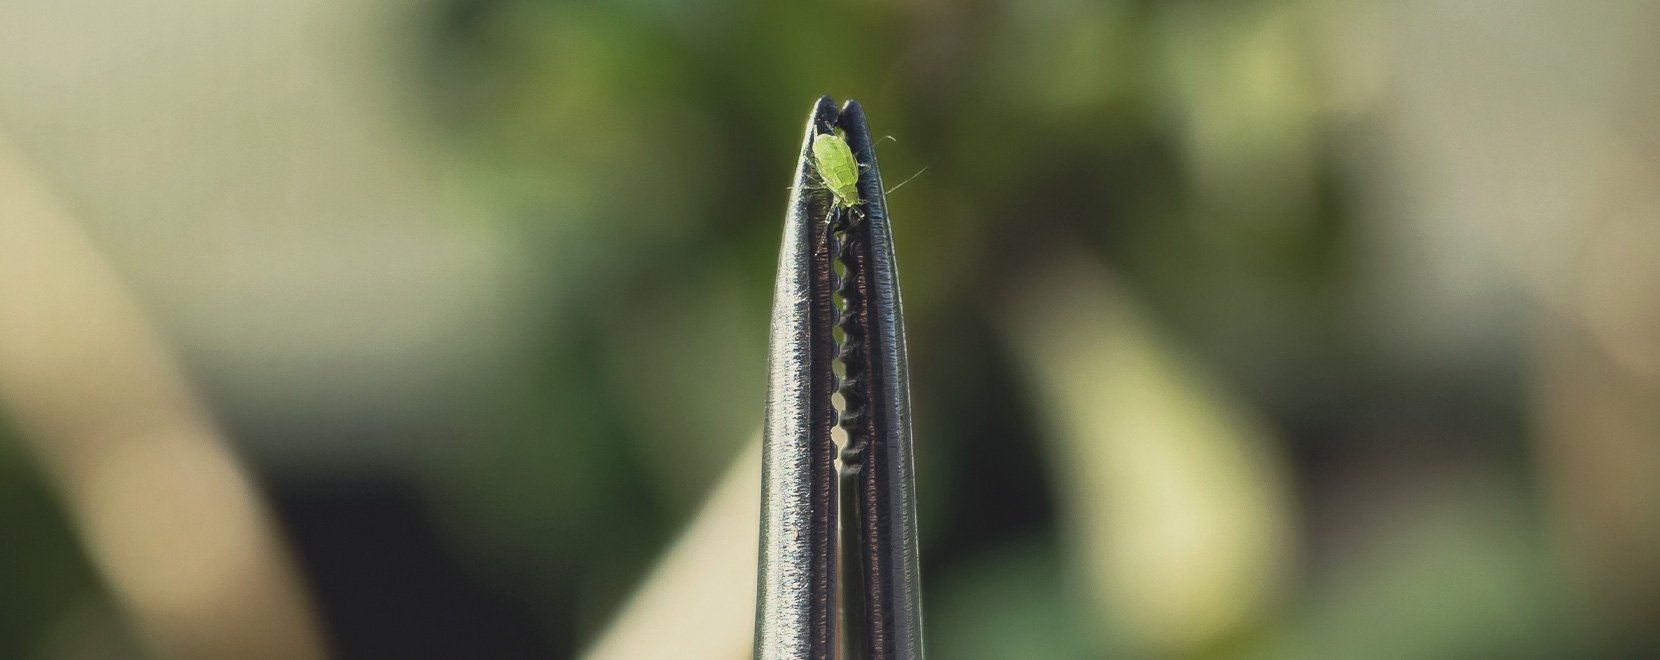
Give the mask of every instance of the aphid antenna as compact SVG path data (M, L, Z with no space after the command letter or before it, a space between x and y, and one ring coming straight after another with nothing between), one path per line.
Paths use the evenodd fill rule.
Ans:
M929 168L925 166L917 172L909 177L904 181L884 191L884 195L892 194L924 173Z

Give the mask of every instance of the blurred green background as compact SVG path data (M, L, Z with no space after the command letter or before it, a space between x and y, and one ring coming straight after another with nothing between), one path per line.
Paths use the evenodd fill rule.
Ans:
M1660 649L1660 53L1652 39L1660 8L1641 2L1271 0L771 3L750 1L10 0L0 16L0 658L745 658L749 653L766 327L783 210L807 112L820 93L865 104L889 182L928 169L891 199L912 358L927 640L933 658L1453 659L1653 657Z

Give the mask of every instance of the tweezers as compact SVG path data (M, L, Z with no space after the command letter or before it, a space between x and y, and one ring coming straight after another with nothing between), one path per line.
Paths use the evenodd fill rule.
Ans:
M810 114L786 215L771 322L768 384L763 442L762 497L755 658L767 660L914 660L923 654L907 358L893 244L882 181L863 109L853 100L839 111L829 96L819 98ZM836 204L817 175L812 146L815 136L839 131L861 165L857 186L861 203L851 208ZM834 435L837 427L845 434L839 448Z

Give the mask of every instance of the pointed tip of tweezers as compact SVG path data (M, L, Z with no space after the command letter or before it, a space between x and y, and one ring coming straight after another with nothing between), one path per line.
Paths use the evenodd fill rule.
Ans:
M836 414L829 399L833 342L828 330L832 312L826 292L829 274L814 265L823 259L824 218L831 207L827 196L817 191L812 145L816 135L832 131L840 120L833 98L819 97L808 118L794 179L779 260L770 332L767 403L763 435L763 489L755 654L757 660L828 660L835 655L835 566L836 530L834 445L828 432Z
M882 184L864 112L858 102L849 100L838 111L829 95L818 98L808 119L781 249L770 336L767 416L764 435L762 531L755 657L829 660L843 641L875 660L913 660L922 656L908 384L901 306ZM853 466L838 478L830 429L839 422L832 404L835 310L832 301L833 268L828 219L834 204L816 183L811 146L817 135L840 129L860 162L859 193L864 202L860 227L848 230L855 251L848 253L847 277L857 279L855 299L862 300L860 368L869 374L859 381L867 394L858 436L867 440ZM838 544L846 554L849 581L838 598ZM849 639L837 641L837 620L858 629ZM848 497L845 521L838 525L838 492Z

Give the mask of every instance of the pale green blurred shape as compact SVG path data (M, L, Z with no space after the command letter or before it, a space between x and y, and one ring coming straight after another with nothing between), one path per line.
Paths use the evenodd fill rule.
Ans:
M1063 533L1074 570L1088 580L1099 605L1100 628L1112 631L1130 651L1177 657L1199 655L1267 615L1283 591L1292 565L1295 533L1283 460L1261 424L1154 334L1131 300L1114 287L1102 270L1084 263L1063 261L1012 298L1006 321L1012 346L1025 364L1050 437L1049 450L1066 522Z

